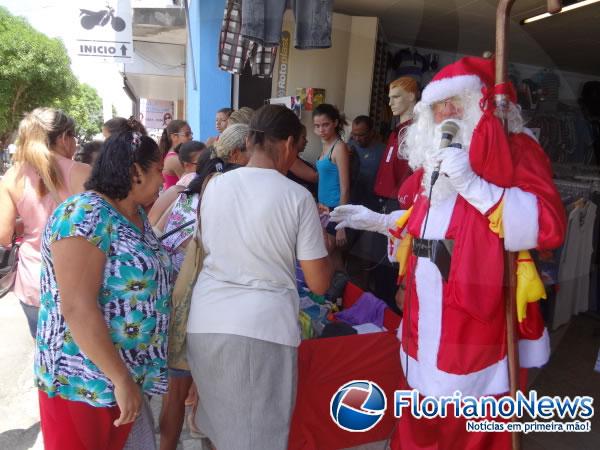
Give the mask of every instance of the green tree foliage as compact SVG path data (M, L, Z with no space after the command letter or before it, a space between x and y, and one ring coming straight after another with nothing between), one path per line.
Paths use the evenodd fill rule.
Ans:
M73 92L73 94L61 100L55 104L55 107L62 109L73 118L77 126L77 133L80 141L85 142L92 140L93 136L101 132L101 128L103 121L102 101L94 88L82 82Z
M25 19L11 15L5 8L0 7L0 144L4 145L8 136L17 128L19 122L25 113L41 106L59 106L72 115L80 128L81 137L87 137L100 131L102 107L101 102L94 90L89 86L80 84L71 70L69 57L61 40L50 38L34 29Z

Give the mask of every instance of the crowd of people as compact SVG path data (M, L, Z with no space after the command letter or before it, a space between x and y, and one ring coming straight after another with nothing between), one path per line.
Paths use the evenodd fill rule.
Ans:
M391 287L391 302L408 317L400 328L401 358L407 385L426 395L452 394L457 388L472 395L499 395L508 391L504 332L502 294L502 251L557 247L564 236L564 217L545 155L524 129L517 108L511 110L507 143L493 144L501 156L492 158L489 142L472 131L483 120L493 129L493 109L482 100L481 87L489 89L491 61L465 58L441 72L421 94L415 81L406 76L390 84L390 106L399 123L384 146L366 114L353 118L349 141L344 140L345 117L333 104L319 104L312 113L313 130L323 145L314 166L299 157L307 142L307 130L290 108L268 104L257 110L221 108L216 114L216 135L203 143L195 140L189 123L171 119L157 144L134 119L114 118L103 124L104 141L86 143L77 150L74 121L58 109L34 109L20 122L14 164L0 183L0 245L9 245L14 234L22 236L14 293L20 301L36 345L34 375L39 394L41 425L46 450L147 448L154 439L151 428L145 434L140 424L148 420L147 396L163 396L160 424L160 450L176 449L185 418L186 405L193 405L190 423L194 431L208 436L217 450L285 449L296 397L299 301L295 266L300 265L307 286L318 296L328 291L334 270L345 271L349 245L369 234L386 236L370 241L376 259L388 257L401 268L390 265L383 283ZM451 420L431 422L402 417L392 443L393 449L409 448L402 441L438 443L441 434L454 434L467 445L469 440ZM534 302L529 301L521 338L528 341L524 365L539 366L545 362L548 342ZM440 149L441 125L448 119L460 122L456 146ZM446 266L433 258L435 248L450 240L456 243ZM479 265L475 245L486 241L485 267ZM507 437L486 433L484 449ZM174 298L179 285L184 286L184 296Z

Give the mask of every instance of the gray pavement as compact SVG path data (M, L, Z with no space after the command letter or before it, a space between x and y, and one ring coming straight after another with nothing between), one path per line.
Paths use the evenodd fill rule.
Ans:
M26 320L18 301L11 293L0 300L0 445L0 449L23 450L33 449L38 450L44 450L39 431L39 413L37 401L37 390L33 384L32 372L34 343L29 334Z

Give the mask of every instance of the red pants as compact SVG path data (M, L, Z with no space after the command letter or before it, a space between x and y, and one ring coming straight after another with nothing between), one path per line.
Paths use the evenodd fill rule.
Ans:
M453 408L449 405L447 418L417 419L406 411L398 420L390 444L391 450L508 450L512 449L511 432L470 432L465 429L467 420L463 417L457 418L453 416ZM523 392L527 393L527 369L520 369L519 374L520 378L519 383ZM508 422L500 418L490 419L489 420ZM404 381L403 389L411 389Z
M466 418L456 418L450 415L445 418L423 419L416 419L410 414L405 414L398 420L390 446L392 450L511 450L511 434L506 432L466 432Z
M41 423L45 450L120 450L124 447L133 423L116 427L112 424L120 415L119 407L95 407L83 402L66 400L58 396L50 398L45 392L39 391L39 399Z

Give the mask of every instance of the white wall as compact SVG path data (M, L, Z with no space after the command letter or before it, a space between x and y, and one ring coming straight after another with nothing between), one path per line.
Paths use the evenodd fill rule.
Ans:
M127 73L144 74L162 76L167 76L184 77L185 73L185 46L183 45L143 42L134 40L134 50L135 56L133 62L125 66Z
M349 121L359 115L368 115L371 97L372 87L378 24L378 19L374 17L352 17L350 39L348 53L348 64L346 78L346 88L344 104L344 111Z

